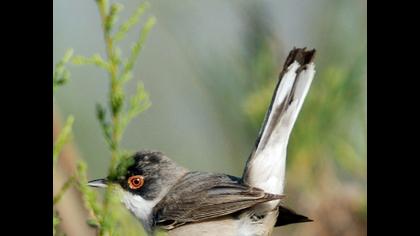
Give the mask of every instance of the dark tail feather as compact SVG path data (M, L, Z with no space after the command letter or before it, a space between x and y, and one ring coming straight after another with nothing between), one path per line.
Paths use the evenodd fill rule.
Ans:
M290 224L307 222L311 222L314 221L305 216L297 214L297 213L290 209L280 206L279 208L279 212L275 226L276 227L282 226Z

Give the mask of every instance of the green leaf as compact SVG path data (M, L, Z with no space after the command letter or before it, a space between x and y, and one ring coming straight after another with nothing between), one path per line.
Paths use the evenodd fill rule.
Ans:
M120 65L121 63L121 57L122 53L120 48L115 46L113 50L113 52L110 56L111 65L112 64L116 66L116 67Z
M111 109L113 116L118 116L123 106L125 96L123 90L118 86L116 86L116 88L111 94Z
M124 72L126 72L131 71L138 56L140 52L149 33L155 24L156 22L156 18L152 16L153 17L149 17L143 28L141 32L138 40L136 41L132 47L131 54L125 65Z
M133 164L134 164L134 158L132 158L132 154L126 152L122 154L116 167L110 174L108 177L109 180L113 181L117 181L123 178L125 178L125 174L127 173L127 168Z
M73 54L73 49L68 49L62 59L56 64L55 69L53 73L53 93L55 93L56 89L61 86L65 84L68 80L70 76L70 72L65 68L65 64L70 60Z
M130 107L129 114L131 114L131 118L142 112L146 110L151 104L149 98L149 94L145 91L144 84L140 81L139 80L137 87L136 93L134 95L131 99L130 103Z
M63 64L68 63L72 56L74 52L74 50L70 48L71 49L68 49L65 53L64 58L63 56L62 62Z
M124 84L131 80L133 77L132 73L130 72L126 72L122 74L121 77L121 83Z
M142 82L138 82L137 89L135 94L131 97L129 106L128 111L123 120L122 125L122 129L126 129L125 128L129 122L139 114L143 112L148 109L151 105L150 99L149 98L149 94L145 91L144 86Z
M88 185L87 176L86 178L87 168L86 163L80 160L77 164L77 168L76 177L78 181L76 186L82 194L84 200L85 206L91 213L96 219L101 219L102 215L101 216L102 209L98 202L97 196L95 191L90 187Z
M62 187L53 199L53 205L57 204L61 199L65 192L74 184L76 179L75 178L74 176L71 176L63 185Z
M109 13L106 18L105 23L105 33L108 34L109 34L115 24L117 20L117 17L119 13L123 8L123 7L121 4L117 3L113 3L111 6Z
M54 213L53 220L53 235L57 234L56 233L56 228L60 222L60 220Z
M108 62L106 62L99 54L95 54L90 57L81 56L81 55L76 56L72 59L72 63L78 65L94 65L106 70L107 71L109 72L110 71L110 67Z
M89 219L86 221L87 225L88 225L93 228L99 228L99 222L97 220L93 219Z
M143 14L148 7L149 9L150 4L147 2L143 2L145 3L140 4L138 8L135 11L129 18L129 19L122 24L117 32L114 37L114 41L117 42L125 38L125 37L127 33L131 28L137 24L140 18Z
M96 115L105 138L105 140L110 147L113 146L112 137L112 127L108 121L107 123L106 116L106 109L100 104L96 104Z
M61 131L54 145L53 150L53 166L55 166L58 159L60 153L64 145L64 144L68 142L71 136L71 131L74 120L74 118L73 116L69 116L67 119L67 120L64 127Z

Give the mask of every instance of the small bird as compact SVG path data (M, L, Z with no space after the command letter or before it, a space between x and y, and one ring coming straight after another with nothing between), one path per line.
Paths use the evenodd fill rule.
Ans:
M106 178L90 181L88 186L97 187L106 187L111 184L120 185L123 191L122 201L132 214L139 219L148 235L154 235L157 228L166 230L170 236L186 235L199 236L219 235L234 236L266 236L271 234L274 227L303 222L308 222L312 220L285 207L281 201L283 197L287 146L290 134L308 91L315 73L313 60L315 55L315 50L308 51L304 48L294 48L289 54L285 62L262 126L241 178L225 174L191 171L179 165L159 151L141 151L128 158L124 159L118 166L115 173Z

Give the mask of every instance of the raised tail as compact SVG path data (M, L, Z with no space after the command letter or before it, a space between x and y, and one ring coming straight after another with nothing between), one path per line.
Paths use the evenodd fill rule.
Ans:
M287 146L290 134L311 84L315 72L313 60L315 54L315 50L306 51L306 48L295 48L289 54L284 65L283 71L280 73L280 77L274 92L270 106L265 116L264 122L256 141L255 146L247 162L243 175L243 181L252 186L260 188L267 192L275 194L283 194L285 174L286 154Z

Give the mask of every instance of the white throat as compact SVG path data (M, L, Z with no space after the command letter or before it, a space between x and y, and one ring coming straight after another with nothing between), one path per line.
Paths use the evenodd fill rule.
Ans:
M140 220L146 230L149 231L151 230L152 211L154 207L160 200L160 198L158 198L154 200L147 200L138 195L135 195L127 191L123 191L122 201L130 212L136 217Z

